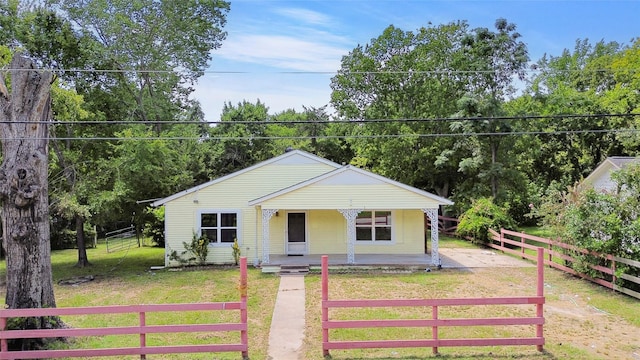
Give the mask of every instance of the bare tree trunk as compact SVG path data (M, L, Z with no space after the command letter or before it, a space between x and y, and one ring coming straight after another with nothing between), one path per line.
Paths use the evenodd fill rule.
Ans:
M78 253L78 261L75 266L76 267L85 268L83 267L92 266L88 259L86 250L86 246L84 228L85 219L80 215L75 215L75 222L76 234Z
M50 118L50 88L53 74L35 69L31 61L19 55L15 55L11 63L10 78L10 90L6 85L3 75L0 73L0 127L2 146L3 162L0 168L0 195L2 199L2 211L3 233L6 250L7 279L6 304L9 308L32 308L55 307L50 254L50 239L48 193L48 129L47 122ZM23 328L49 328L57 324L45 319L26 319Z

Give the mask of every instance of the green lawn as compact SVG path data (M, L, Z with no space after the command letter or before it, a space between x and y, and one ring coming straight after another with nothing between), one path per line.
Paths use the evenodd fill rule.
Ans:
M205 267L150 271L151 266L164 264L164 252L162 248L142 247L108 254L103 244L96 249L88 249L88 256L93 266L82 269L74 268L77 258L76 250L53 251L52 256L56 300L59 307L93 306L119 304L238 301L239 270L231 267ZM545 269L546 310L577 304L583 309L596 309L606 315L597 320L562 318L554 312L549 314L545 325L546 353L537 353L534 347L442 348L439 358L456 359L530 358L535 359L598 359L615 358L614 350L600 350L594 355L589 349L591 339L606 339L617 336L631 338L626 345L629 354L640 349L632 344L640 328L640 301L607 290L601 287L550 269ZM535 281L535 268L515 268L466 271L443 270L428 273L398 274L331 274L330 298L436 298L521 295L533 293L532 285ZM266 359L270 324L280 278L250 267L248 275L249 296L248 300L250 355L251 359ZM303 357L308 360L321 359L320 278L316 274L305 278L307 299L305 339ZM332 351L334 359L417 359L433 357L430 349L388 349L380 350ZM196 334L149 337L148 344L214 343L237 342L237 334ZM398 318L417 318L430 313L430 309L404 310L340 311L331 316L349 319ZM335 336L347 339L351 337L370 339L387 338L416 338L429 336L428 330L399 328L373 332L361 331L338 331ZM235 312L222 312L205 317L199 313L165 314L149 317L148 323L156 324L207 321L236 321ZM62 319L72 327L94 327L135 323L136 319L124 317L87 316ZM81 338L69 346L91 348L135 345L138 339L134 337ZM443 334L466 336L464 330L480 336L510 336L514 333L483 327L443 330ZM471 316L484 314L485 310L465 307L457 310L443 309L442 315ZM442 236L440 246L454 248L476 247L468 241ZM62 285L63 280L92 275L95 280L76 286ZM205 359L212 355L183 355L152 357L156 359ZM215 354L214 359L239 359L239 353ZM532 311L530 305L525 309L505 310L518 313ZM4 260L0 265L0 277L6 276ZM0 295L4 301L4 287L0 287ZM532 332L518 328L517 334ZM619 343L614 340L614 345L604 344L615 349Z
M96 249L88 249L88 257L93 266L81 269L73 267L77 261L77 250L52 251L52 267L55 286L54 290L58 307L143 304L239 301L239 270L234 267L213 267L186 268L179 271L161 270L151 271L150 266L164 265L164 249L151 247L133 248L109 254L103 244ZM272 275L265 275L250 266L248 273L248 305L250 356L256 359L266 359L270 323L277 292L279 279ZM201 313L170 313L148 314L147 324L155 324L213 322L239 322L239 311L209 312L206 317ZM218 343L239 342L239 333L234 332L210 334L161 334L148 336L147 345L161 344ZM70 326L79 328L86 327L137 325L137 316L117 315L99 316L85 316L63 317L63 321ZM71 346L77 348L91 348L125 346L136 346L138 339L136 335L87 338L80 338ZM156 359L210 359L211 355L200 354L153 356ZM92 275L94 280L77 286L61 285L65 280ZM239 353L216 354L215 359L239 359ZM3 260L0 264L0 276L6 277L6 264ZM2 286L0 295L4 303L5 290Z

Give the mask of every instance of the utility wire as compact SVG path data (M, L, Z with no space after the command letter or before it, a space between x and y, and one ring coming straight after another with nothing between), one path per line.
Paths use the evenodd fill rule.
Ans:
M500 72L499 70L462 70L444 69L442 70L385 70L363 71L344 71L340 70L332 71L293 71L289 70L277 71L242 71L220 70L205 70L197 72L202 74L225 75L266 75L270 74L293 75L358 75L381 74L435 74L439 75L444 74L488 74ZM160 70L148 69L144 70L132 69L87 69L43 68L35 69L13 68L5 68L1 71L8 71L27 72L31 71L44 72L73 73L116 73L165 74L169 73L176 74L181 74L181 71L171 70ZM588 74L596 72L601 73L638 72L640 69L636 68L627 68L607 69L603 68L595 69L565 69L543 68L538 68L532 69L526 69L521 72L529 74L534 73L568 73L579 72Z
M452 133L439 133L423 134L419 133L399 134L359 135L325 135L313 136L309 135L293 136L235 136L231 137L219 136L165 136L119 137L58 137L38 138L26 137L7 139L2 139L2 141L9 140L17 141L30 140L49 140L68 141L72 140L93 141L137 141L141 140L148 141L162 140L197 141L234 140L246 141L263 140L295 140L318 139L382 139L405 138L431 138L454 137L481 136L513 136L536 135L546 135L550 136L559 135L586 134L590 133L597 134L616 134L621 133L640 134L640 129L584 129L582 130L527 131L505 132L474 132Z
M365 119L309 120L277 120L265 119L253 121L233 121L217 120L213 121L187 120L133 120L77 121L56 120L50 121L28 121L24 120L16 121L0 120L0 124L36 124L59 125L90 125L94 126L115 125L231 125L281 125L314 124L330 124L343 123L350 124L386 123L427 122L446 122L469 121L505 121L528 120L544 120L573 119L577 118L586 119L635 117L640 116L640 113L610 113L606 114L569 114L547 115L528 115L508 116L486 117L461 117L433 118Z

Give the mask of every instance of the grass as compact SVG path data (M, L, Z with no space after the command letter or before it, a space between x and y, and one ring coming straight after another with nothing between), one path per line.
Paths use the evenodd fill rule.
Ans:
M477 246L470 242L470 241L455 237L444 235L439 235L439 248L477 248Z
M88 257L93 266L86 268L73 268L77 260L77 250L52 251L52 264L55 296L58 307L67 307L164 303L239 301L239 270L234 267L202 267L177 271L161 270L151 271L149 267L164 264L164 252L162 248L143 247L107 254L105 247L99 245L97 249L88 249ZM256 359L266 358L271 317L276 297L279 279L272 275L264 275L257 269L250 268L248 272L248 305L250 356ZM222 322L239 322L239 311L220 311L216 312L160 313L147 315L147 324ZM148 336L148 345L161 344L222 343L239 342L239 332L226 333L158 334ZM138 320L136 315L104 315L63 317L63 321L70 326L81 328L108 326L136 325ZM70 345L74 348L92 348L126 346L136 346L139 339L135 336L119 336L80 338ZM154 356L153 359L178 359L182 358L197 359L211 358L210 354L174 355ZM63 280L92 275L94 280L77 286L61 285ZM217 353L215 359L239 359L239 353ZM3 260L0 264L0 276L6 276L6 264ZM6 288L2 287L0 295L3 301Z
M640 344L635 336L640 330L640 302L619 294L614 294L598 286L547 268L545 280L547 295L545 335L547 343L544 352L540 353L532 346L440 348L437 358L452 359L565 359L569 360L623 358L616 347L624 342L628 346L625 355L640 351ZM403 274L330 274L329 299L369 299L485 297L535 295L535 268L510 268L506 269L482 269L471 271L447 270L427 273ZM306 319L307 327L303 358L310 360L322 359L321 345L322 341L320 297L321 293L320 276L309 276L305 279L307 288ZM398 319L430 319L431 308L375 308L371 309L332 309L330 319L351 320ZM338 329L330 331L330 339L337 340L430 339L431 329L409 328L383 328L379 329ZM531 316L536 313L533 305L510 306L440 307L440 318ZM430 347L404 349L370 349L332 350L332 359L417 359L434 358ZM489 337L529 337L536 333L532 326L508 326L502 327L444 327L439 330L440 338ZM582 313L596 308L604 314L583 317ZM563 308L575 314L566 315L553 309ZM629 335L627 341L615 336L619 333ZM597 352L591 351L594 343L598 345ZM574 300L580 307L573 307Z
M165 270L151 271L150 266L163 264L164 249L144 247L108 254L102 244L96 249L88 249L88 257L94 266L85 269L74 268L77 258L76 250L53 251L52 259L57 305L61 307L120 304L236 301L239 297L237 286L239 275L237 269L228 267L203 267L173 271ZM545 272L545 289L547 300L545 307L547 345L543 354L528 346L473 348L440 348L439 359L569 359L591 359L624 358L618 355L622 350L628 355L640 352L637 335L640 328L640 301L607 290L601 287L547 268ZM330 299L489 297L534 294L535 268L497 269L466 271L447 270L406 274L331 274ZM250 357L254 359L266 359L270 323L278 288L278 278L249 268L249 298L248 296ZM302 358L310 360L322 359L321 338L320 276L306 276L306 327ZM430 348L422 349L380 349L332 351L333 359L421 359L434 357ZM430 338L430 329L391 328L373 332L365 330L332 330L332 339L388 339ZM343 319L409 318L429 318L431 308L417 309L394 308L356 311L332 310L331 317ZM445 337L531 336L535 332L529 327L490 328L484 327L442 328L440 334ZM476 307L441 308L441 317L507 316L511 314L528 314L534 311L532 305L500 308ZM150 336L148 344L167 343L209 343L234 341L233 336L197 333L170 337ZM179 323L215 320L236 322L229 314L216 313L205 318L199 313L150 315L148 323ZM129 324L137 320L124 317L112 318L88 316L62 319L73 327L97 327L106 325ZM130 339L121 337L81 338L71 346L78 348L135 345L135 336ZM473 244L456 238L442 237L440 247L473 248ZM77 286L61 285L60 281L93 274L95 280ZM216 359L239 359L239 353L214 354ZM159 357L153 359L185 359L185 354ZM189 354L190 359L211 358L211 355ZM563 311L583 311L576 316L564 316ZM5 262L0 262L0 276L5 276ZM597 344L598 353L593 351L592 344Z

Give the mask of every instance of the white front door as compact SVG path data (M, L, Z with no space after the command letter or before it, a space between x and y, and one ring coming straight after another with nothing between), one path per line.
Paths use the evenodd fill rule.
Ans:
M287 215L286 238L286 249L287 255L307 255L307 236L306 213L302 212L288 212Z

